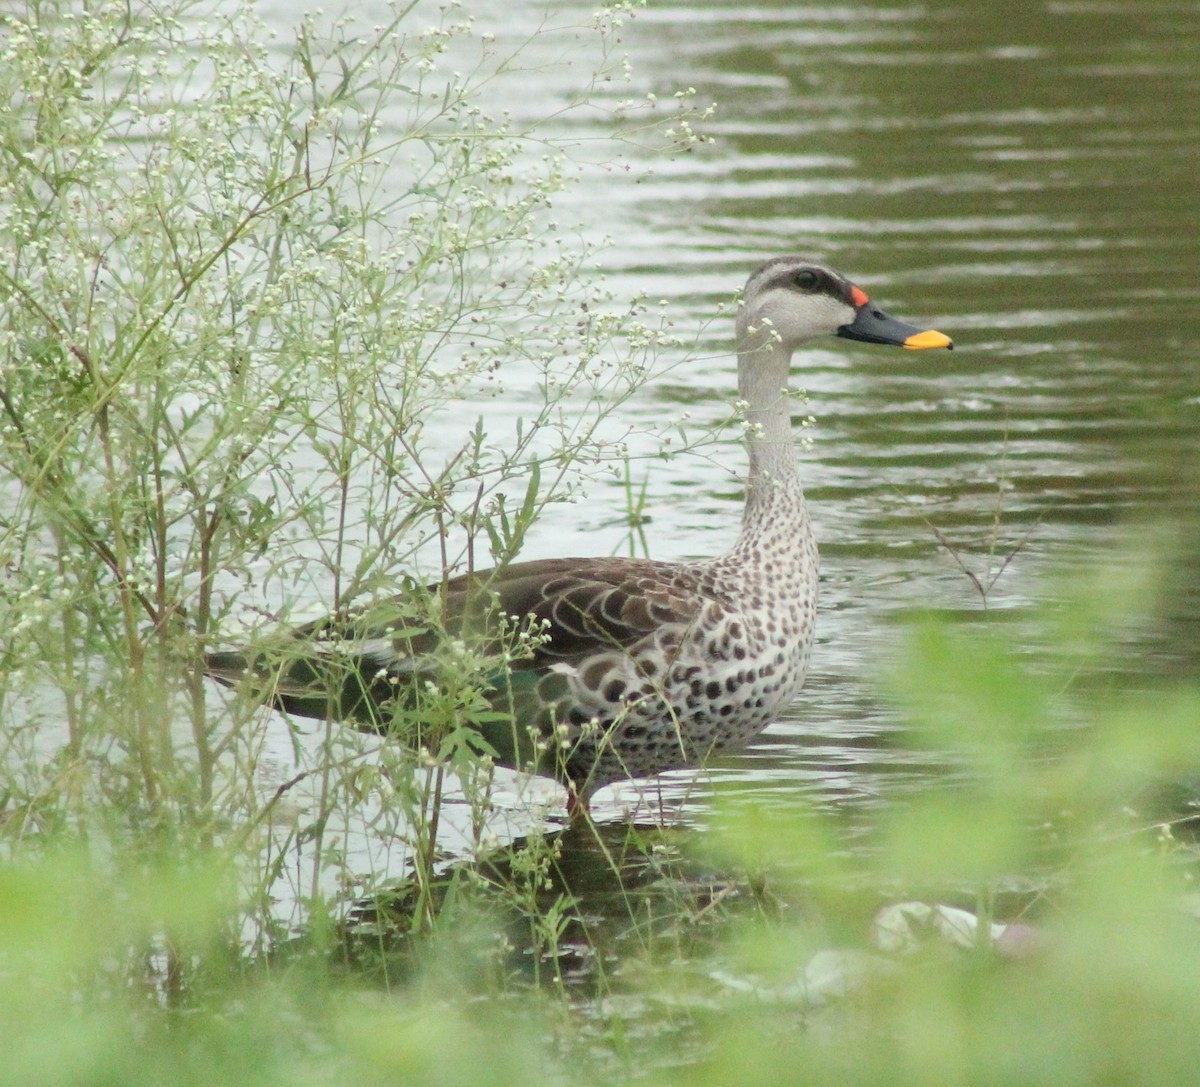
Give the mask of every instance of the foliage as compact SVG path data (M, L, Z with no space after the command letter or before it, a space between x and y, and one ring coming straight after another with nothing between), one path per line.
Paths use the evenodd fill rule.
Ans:
M1017 659L1004 627L971 631L930 623L911 632L910 655L893 675L914 750L940 755L948 780L879 813L872 848L846 849L836 812L726 797L705 832L583 826L439 876L435 927L416 938L406 923L418 896L381 898L342 930L317 931L268 957L249 955L226 936L223 921L238 892L218 859L111 864L68 849L0 868L1 1026L6 1040L5 1076L69 1082L210 1078L214 1067L266 1082L425 1079L435 1082L587 1082L790 1083L818 1077L869 1083L1162 1083L1185 1077L1197 1058L1197 959L1193 897L1200 856L1182 824L1156 823L1157 787L1196 766L1200 691L1185 689L1100 698L1060 681L1078 667L1078 641L1050 648L1036 661ZM996 921L1024 923L1022 940L1003 948L983 935L964 949L932 938L900 954L873 950L867 937L879 906L905 898L957 903ZM832 957L842 965L831 986L816 964Z
M199 666L204 648L288 625L297 613L335 611L385 596L415 571L430 579L511 560L547 504L574 501L590 474L625 464L624 432L608 419L639 386L667 331L639 300L619 305L585 269L590 250L547 218L569 172L569 149L482 106L492 81L520 77L517 58L448 7L430 28L416 3L394 6L389 22L369 28L305 16L291 45L276 44L248 9L196 2L84 7L47 0L5 17L0 165L5 326L0 347L0 557L3 561L3 832L8 841L97 836L166 852L220 843L245 857L250 888L265 904L287 847L305 843L313 868L294 898L349 880L333 831L374 799L378 838L407 835L427 874L437 847L437 812L446 768L479 769L454 739L489 662L465 647L438 708L442 722L418 759L339 729L295 742L298 771L272 795L259 785L263 717L244 703L217 704ZM525 413L493 421L480 406L511 382L522 386ZM696 142L681 99L665 149ZM280 816L302 786L316 786L304 824ZM594 25L606 79L616 11ZM487 812L486 773L475 790L474 837L481 835ZM626 104L616 125L641 140L652 136Z

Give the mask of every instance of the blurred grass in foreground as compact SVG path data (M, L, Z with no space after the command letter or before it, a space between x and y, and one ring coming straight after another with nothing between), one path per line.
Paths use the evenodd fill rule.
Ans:
M684 852L707 871L735 872L724 891L691 898L666 868L643 863L638 887L611 884L627 920L611 945L591 947L606 962L603 985L587 995L563 985L561 975L479 968L490 942L467 896L420 945L413 970L380 984L378 973L339 966L339 935L319 932L285 959L256 959L238 946L232 885L219 853L174 857L168 864L50 849L0 867L0 1081L31 1083L276 1083L412 1082L462 1085L639 1079L653 1083L1139 1084L1188 1082L1200 1062L1200 955L1194 897L1198 850L1153 812L1163 786L1187 779L1200 764L1200 691L1176 682L1121 694L1122 684L1097 684L1111 663L1098 631L1117 630L1129 597L1091 587L1042 624L1043 651L1018 652L1009 629L918 623L889 685L911 724L911 744L939 753L954 770L947 781L884 811L868 848L846 851L830 818L801 805L763 808L729 799ZM1028 938L1002 954L983 937L966 949L929 938L906 954L881 954L867 940L876 909L904 899L948 903L1028 926ZM841 954L835 986L819 991L807 985L817 955ZM588 940L588 902L576 901L567 911ZM496 898L496 876L470 893ZM629 832L630 849L663 850ZM552 941L535 954L563 954ZM726 896L744 905L723 911Z

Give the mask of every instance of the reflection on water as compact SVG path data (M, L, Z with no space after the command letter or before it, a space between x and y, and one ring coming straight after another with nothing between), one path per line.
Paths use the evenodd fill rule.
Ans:
M559 221L579 221L584 237L616 234L603 268L616 295L669 299L682 329L703 329L698 362L680 365L629 408L635 424L686 406L699 420L725 418L734 395L729 318L712 316L762 257L790 251L811 252L846 271L894 313L942 328L957 341L954 355L872 354L871 348L821 344L800 361L817 424L804 469L824 560L821 622L810 682L791 711L750 751L696 777L682 774L653 787L692 811L705 808L709 781L769 796L798 790L831 807L864 811L940 770L928 757L906 750L875 686L900 637L894 620L925 606L983 618L979 594L937 540L940 532L970 568L986 574L1020 547L987 600L992 613L1022 612L1054 595L1054 571L1113 554L1125 523L1196 514L1200 314L1192 299L1199 261L1195 188L1200 112L1180 105L1198 100L1200 9L1195 4L1057 2L1028 9L964 3L823 5L780 2L747 6L699 2L651 7L626 28L636 81L613 89L614 98L695 86L700 100L718 102L713 147L639 170L590 173L555 209ZM739 518L741 454L733 447L722 456L648 465L648 537L654 558L707 556L730 544ZM621 493L598 487L587 506L533 532L525 556L619 550ZM494 105L523 118L544 115L586 77L586 62L569 63L569 39L535 41L522 94ZM1192 585L1174 596L1170 633L1155 644L1159 668L1196 658L1198 595ZM514 38L544 21L545 5L517 3L506 20ZM596 801L600 818L616 816L632 799L624 786ZM587 6L562 14L563 22L586 23ZM572 115L582 138L592 135L583 117Z
M720 872L688 853L693 837L680 827L616 822L597 826L574 825L533 839L519 839L481 859L457 861L438 876L429 892L440 923L469 924L478 942L470 949L478 960L493 959L503 975L568 986L573 995L594 998L611 995L613 982L635 960L663 951L656 941L666 935L677 960L697 956L720 922L733 911L750 912L752 899L742 878ZM405 884L354 906L342 929L346 959L359 973L380 975L391 984L428 964L421 960L422 945L413 939L412 919L424 897L416 884ZM552 939L543 921L551 916L561 920Z

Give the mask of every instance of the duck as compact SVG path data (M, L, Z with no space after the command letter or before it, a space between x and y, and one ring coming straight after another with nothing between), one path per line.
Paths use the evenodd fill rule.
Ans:
M633 557L544 558L449 577L427 586L415 583L380 607L340 613L284 632L279 646L209 651L202 668L223 686L249 689L253 697L293 716L342 720L435 751L438 738L422 735L423 704L445 687L446 670L469 647L485 678L455 712L474 751L505 767L555 777L568 788L568 813L587 812L590 798L605 785L693 767L745 746L797 698L808 670L817 616L819 555L800 475L790 411L789 380L794 355L800 347L827 336L912 350L954 347L949 336L892 318L843 274L808 256L784 256L766 260L748 276L736 313L737 388L749 460L740 533L724 555L683 562Z

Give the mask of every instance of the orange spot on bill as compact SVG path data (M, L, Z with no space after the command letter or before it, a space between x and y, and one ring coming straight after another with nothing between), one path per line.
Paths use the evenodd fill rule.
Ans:
M869 299L866 293L858 287L852 285L851 288L852 299L856 308L860 308L868 303Z

